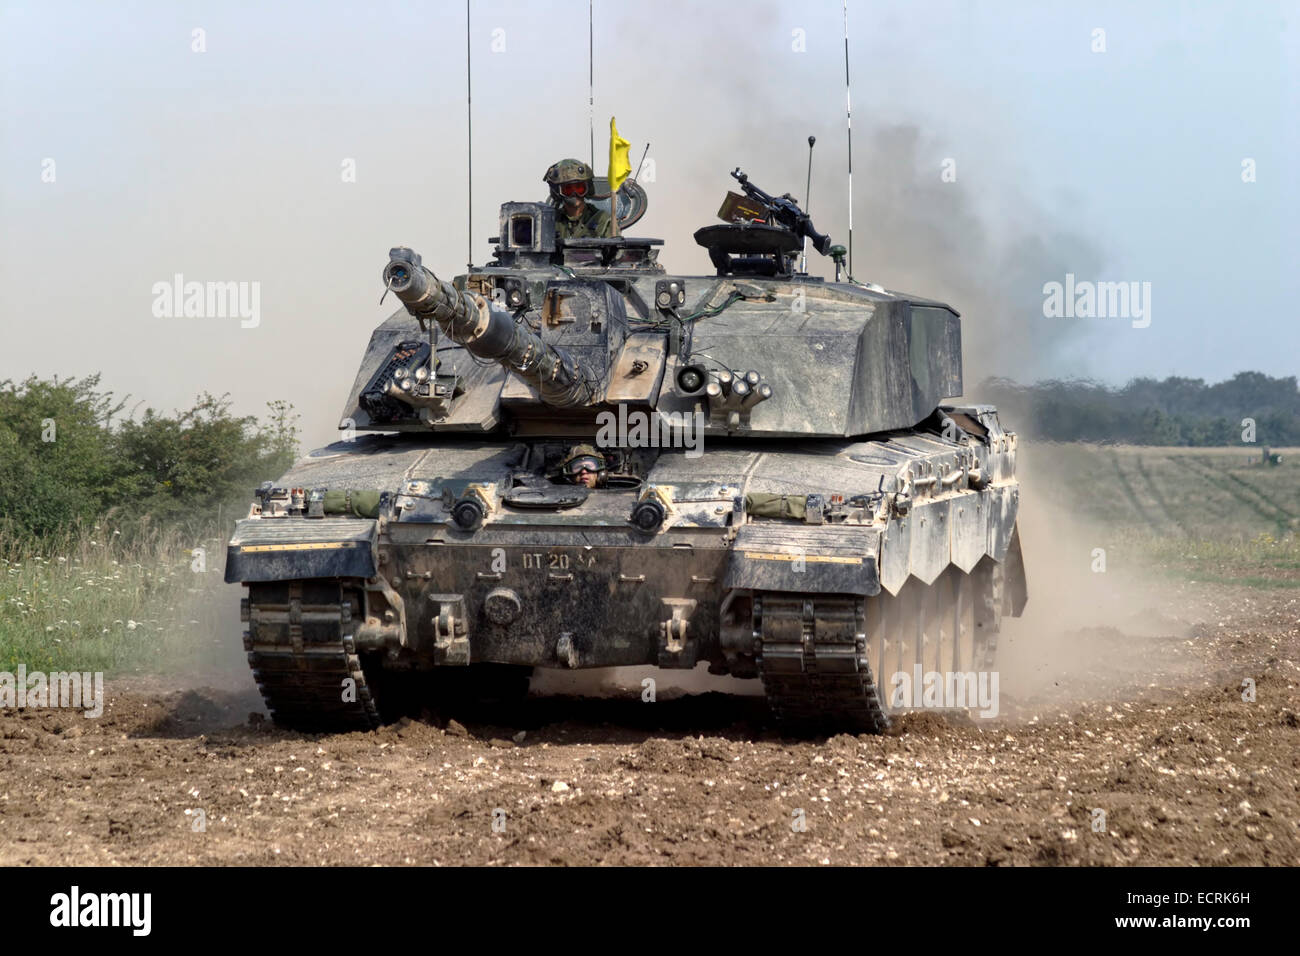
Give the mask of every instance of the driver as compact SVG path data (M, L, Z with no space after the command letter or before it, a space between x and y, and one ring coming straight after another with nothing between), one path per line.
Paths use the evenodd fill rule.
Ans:
M570 448L561 467L561 474L566 481L593 489L605 486L608 470L608 463L605 457L592 445L582 444Z

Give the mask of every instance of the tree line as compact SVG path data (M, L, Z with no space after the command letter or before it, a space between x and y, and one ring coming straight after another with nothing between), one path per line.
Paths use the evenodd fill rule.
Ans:
M1300 446L1300 393L1295 376L1276 378L1248 370L1220 383L1208 384L1202 379L1178 377L1134 379L1121 387L1109 386L1088 380L1048 380L1025 386L1005 378L986 379L977 390L975 401L996 405L1008 425L1026 437L1040 440L1104 442L1168 446L1213 446L1240 445L1253 422L1253 439L1258 445Z

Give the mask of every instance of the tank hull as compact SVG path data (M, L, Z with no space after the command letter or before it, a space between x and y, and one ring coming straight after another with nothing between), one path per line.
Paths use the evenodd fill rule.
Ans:
M540 507L508 501L539 442L370 437L329 447L308 457L277 483L286 487L369 488L386 493L375 517L259 513L240 522L229 547L227 577L248 584L246 648L271 712L281 722L311 731L373 725L383 716L385 674L482 671L484 665L573 669L636 665L686 670L706 663L713 673L761 679L777 714L790 725L829 730L880 730L892 712L917 703L888 680L913 670L966 671L990 667L1000 613L1019 614L1026 595L1016 527L1015 436L1002 431L992 408L942 409L927 426L859 439L735 443L702 453L663 447L634 487L596 489L579 502ZM796 517L770 516L755 502L802 498L814 485L829 504ZM663 524L647 533L630 522L631 511L651 492L667 505ZM471 493L484 503L483 521L477 528L458 527L453 506Z

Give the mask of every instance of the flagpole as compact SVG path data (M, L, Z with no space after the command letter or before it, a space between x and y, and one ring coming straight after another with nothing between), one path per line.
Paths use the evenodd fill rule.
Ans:
M609 182L610 192L611 236L616 237L621 236L617 205L617 191L612 188L612 182ZM610 158L607 162L607 178L613 171L610 164L612 159L614 139L614 119L611 117L610 144Z

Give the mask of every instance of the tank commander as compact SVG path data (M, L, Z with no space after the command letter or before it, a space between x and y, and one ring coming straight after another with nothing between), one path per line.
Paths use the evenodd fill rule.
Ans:
M592 445L580 444L570 448L561 467L561 476L568 482L594 489L605 485L608 471L608 461Z
M552 204L557 205L556 228L557 238L607 238L612 236L611 216L588 202L594 195L594 175L591 168L580 160L569 158L556 163L547 170L543 180L549 185Z

